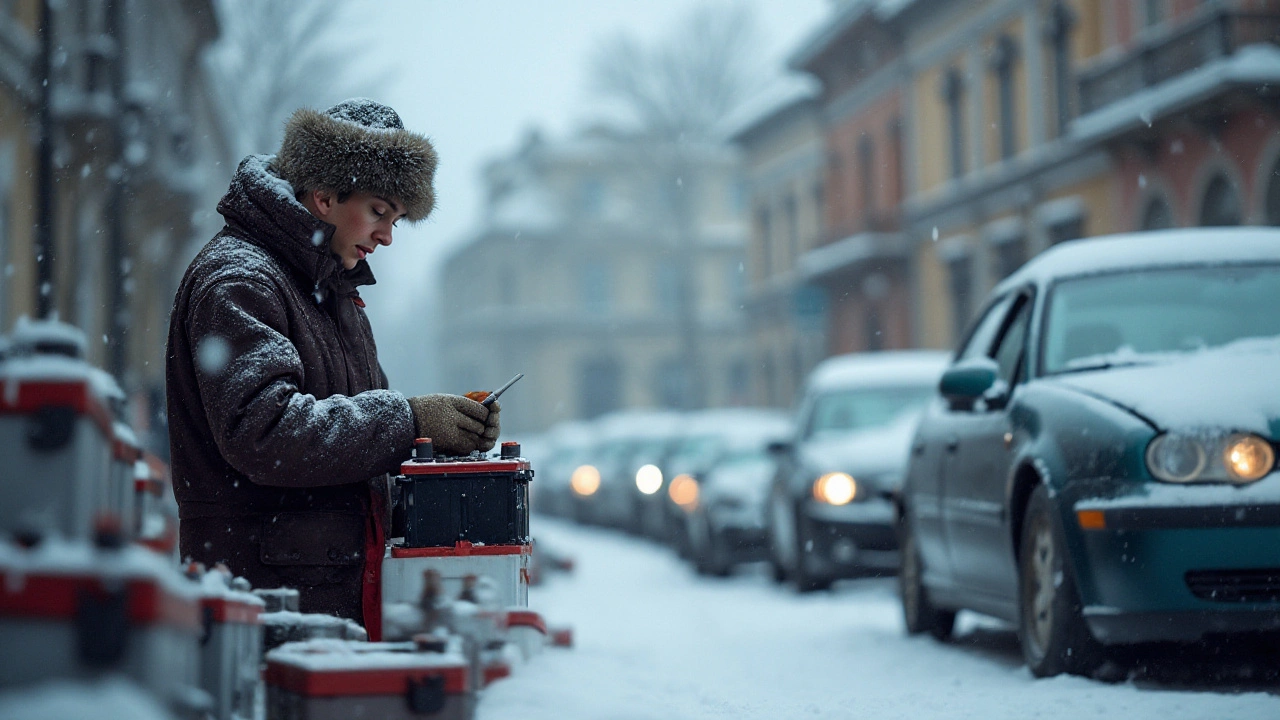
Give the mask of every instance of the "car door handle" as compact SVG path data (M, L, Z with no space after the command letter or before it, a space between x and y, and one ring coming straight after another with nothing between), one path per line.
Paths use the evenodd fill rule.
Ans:
M958 448L958 437L952 437L947 439L945 446L946 451L950 453L954 453Z

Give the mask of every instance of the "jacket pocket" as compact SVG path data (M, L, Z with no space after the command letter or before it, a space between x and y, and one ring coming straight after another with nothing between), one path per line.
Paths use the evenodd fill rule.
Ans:
M280 512L264 519L260 547L260 559L264 565L352 566L363 563L366 520L363 516L318 512Z

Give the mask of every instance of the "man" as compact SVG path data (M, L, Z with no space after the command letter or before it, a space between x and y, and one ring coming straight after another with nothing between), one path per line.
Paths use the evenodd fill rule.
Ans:
M432 437L437 453L462 455L492 449L499 433L499 408L452 395L405 396L388 390L358 288L375 282L365 257L390 244L397 222L423 220L433 209L436 154L426 137L407 131L394 110L370 100L348 100L322 113L302 108L289 119L279 155L246 157L217 208L227 223L193 260L179 288L171 316L167 357L167 382L173 481L180 512L180 554L207 564L223 562L258 587L291 586L300 590L302 611L335 614L363 622L375 638L380 624L379 571L387 512L386 476L410 455L414 437Z

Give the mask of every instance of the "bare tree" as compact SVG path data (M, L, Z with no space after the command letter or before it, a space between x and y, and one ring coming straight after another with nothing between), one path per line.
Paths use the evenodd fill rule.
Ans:
M235 160L249 153L273 153L282 138L284 122L296 107L323 106L352 94L358 83L353 79L349 59L357 54L350 51L357 41L354 37L342 41L332 31L341 18L343 6L338 0L216 0L222 35L210 51L208 60L215 87L227 116Z
M625 32L598 46L591 65L591 85L601 96L616 101L643 130L664 139L713 140L723 131L723 120L746 99L758 79L765 75L759 66L757 25L749 4L705 3L696 7L670 35L648 46Z

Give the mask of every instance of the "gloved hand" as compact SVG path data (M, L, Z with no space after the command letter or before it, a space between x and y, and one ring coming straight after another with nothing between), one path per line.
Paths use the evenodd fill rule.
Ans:
M496 400L488 406L489 414L485 421L485 427L481 437L481 442L479 449L486 453L494 447L500 433L500 403Z
M418 437L432 438L436 454L464 456L476 450L486 451L494 446L494 440L487 437L486 420L497 414L479 403L461 396L445 394L432 394L407 398L414 416ZM496 438L496 428L492 436Z

